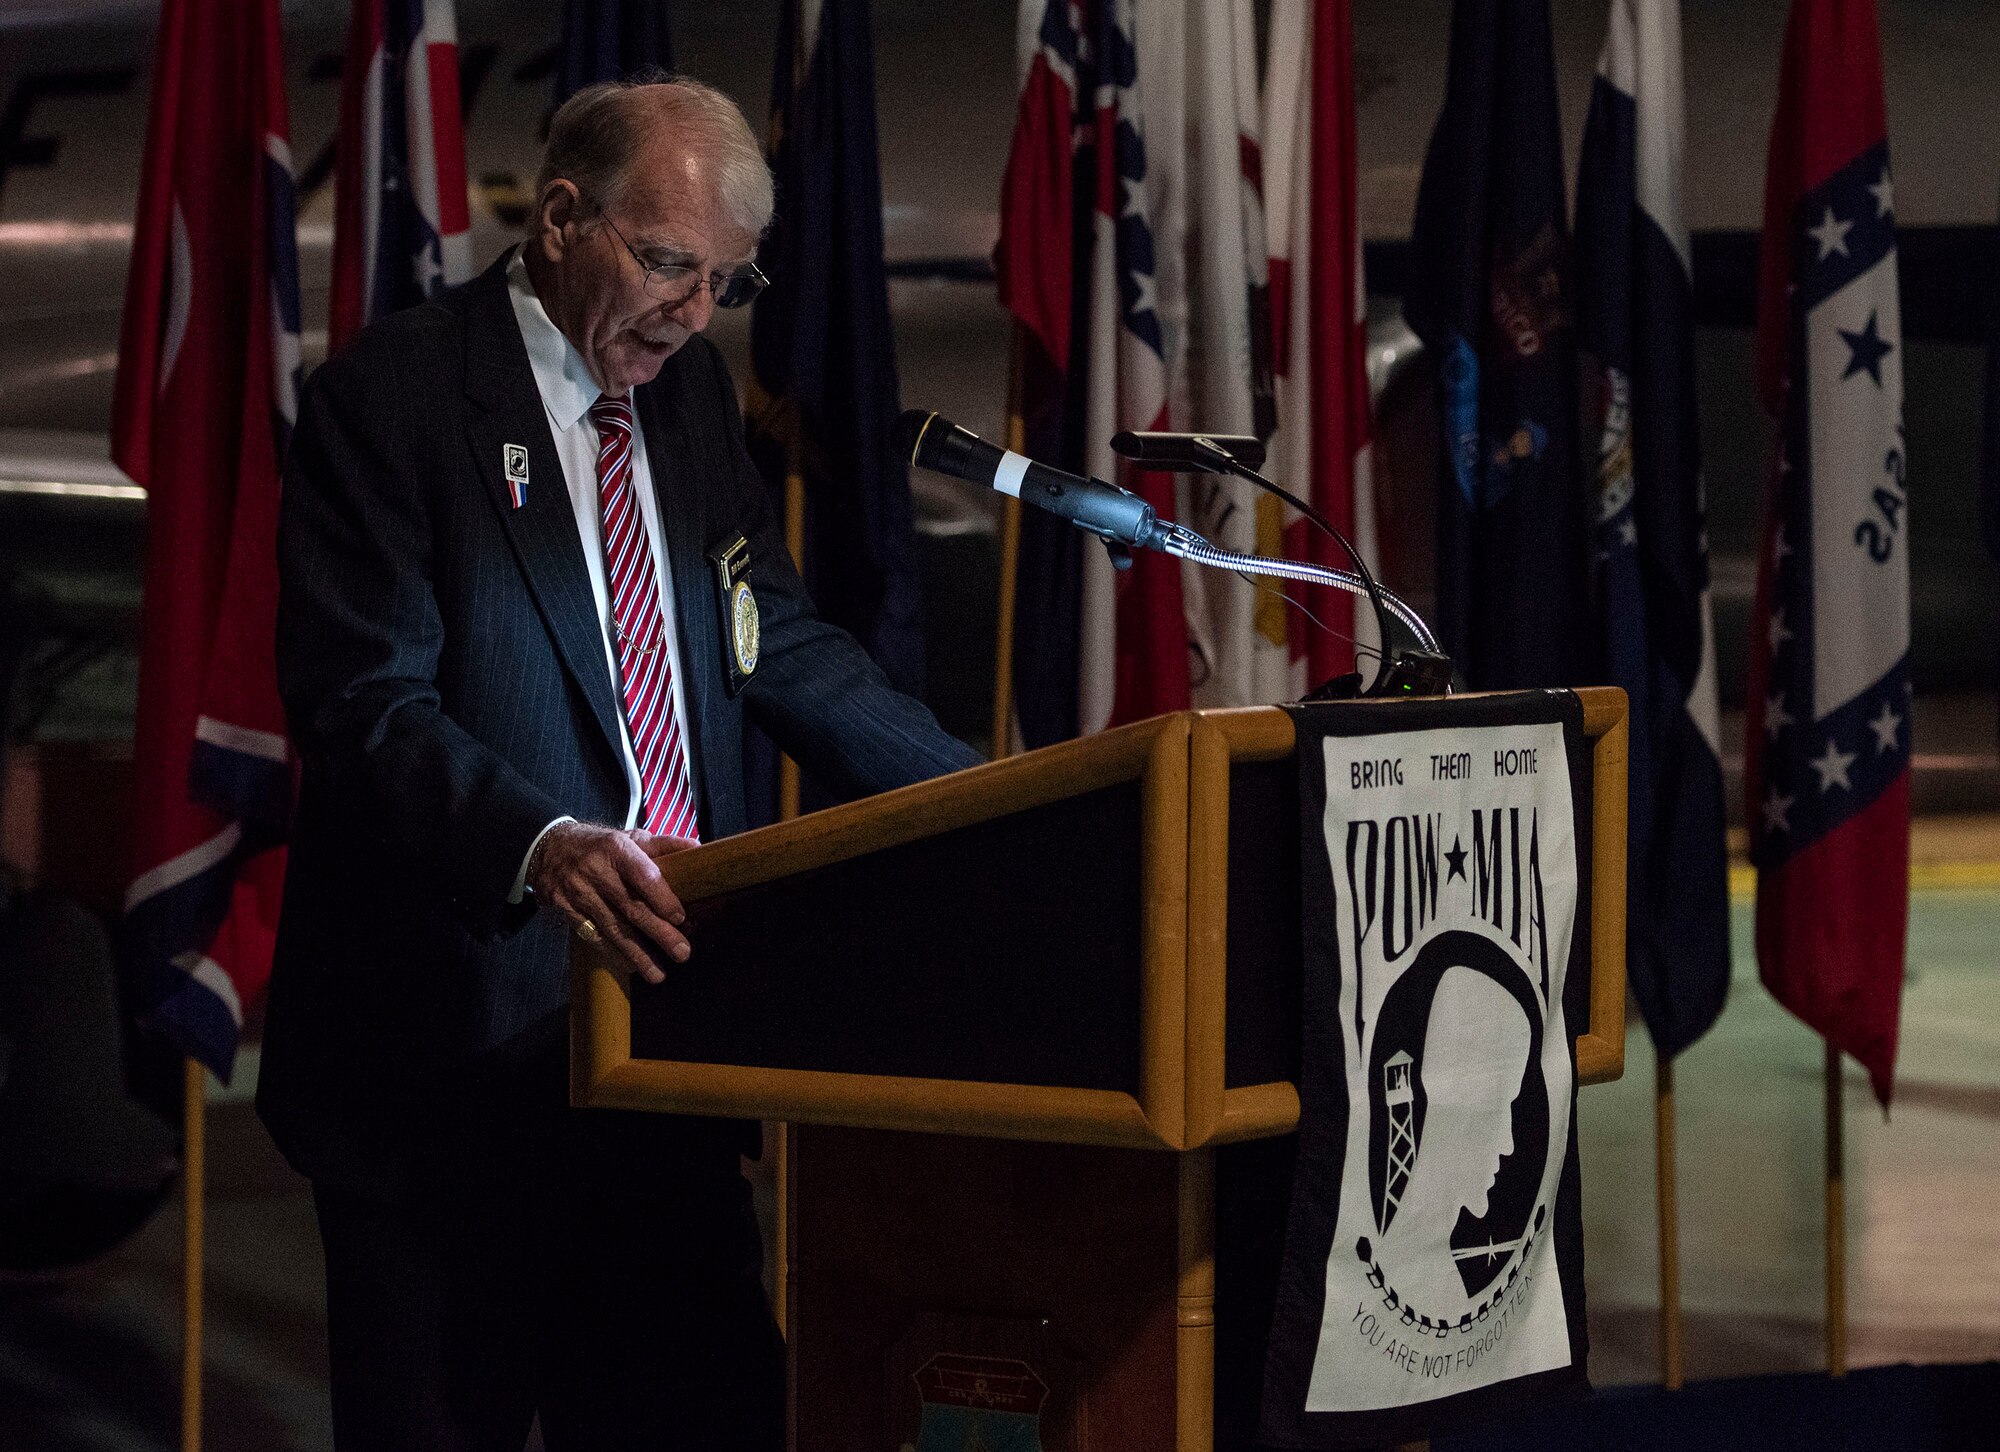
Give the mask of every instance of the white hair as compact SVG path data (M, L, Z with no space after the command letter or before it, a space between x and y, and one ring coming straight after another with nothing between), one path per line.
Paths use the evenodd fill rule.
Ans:
M601 209L619 201L629 183L633 161L655 126L668 134L678 145L712 164L717 192L725 213L737 227L758 238L769 224L774 205L774 183L757 138L736 103L721 91L698 81L654 70L627 81L601 83L580 89L551 116L547 145L536 184L537 200L556 178L574 182L590 208Z

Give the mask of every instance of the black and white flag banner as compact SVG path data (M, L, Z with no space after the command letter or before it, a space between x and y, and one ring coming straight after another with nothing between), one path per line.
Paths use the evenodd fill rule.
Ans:
M1296 709L1302 814L1305 1016L1300 1143L1266 1374L1261 1440L1279 1447L1349 1447L1415 1440L1583 1381L1586 1346L1575 1142L1573 1025L1587 1019L1589 759L1575 697L1539 692L1381 707L1323 706Z

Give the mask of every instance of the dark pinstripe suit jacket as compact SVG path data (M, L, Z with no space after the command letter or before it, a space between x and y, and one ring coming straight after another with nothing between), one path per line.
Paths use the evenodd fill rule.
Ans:
M279 680L304 772L267 1017L258 1107L282 1149L305 1174L361 1187L391 1184L469 1089L558 1051L566 992L567 933L555 914L505 902L528 845L555 815L622 823L628 798L613 684L563 473L507 293L503 260L471 283L368 328L307 384L287 465L280 532ZM921 704L894 691L852 638L817 619L745 449L733 385L713 345L696 336L636 396L671 566L694 779L705 840L745 829L740 730L745 710L820 781L848 796L884 790L974 764L979 757L945 733ZM708 548L741 532L749 539L762 626L761 661L739 695L729 694ZM527 446L531 480L523 508L511 508L501 461L505 444Z

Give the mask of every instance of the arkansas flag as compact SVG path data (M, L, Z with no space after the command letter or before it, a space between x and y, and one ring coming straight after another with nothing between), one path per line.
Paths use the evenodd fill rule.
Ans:
M1906 493L1896 241L1877 22L1873 0L1797 0L1790 14L1767 172L1758 336L1760 401L1780 426L1779 449L1767 487L1746 716L1745 785L1752 859L1758 870L1756 941L1763 981L1779 1001L1866 1068L1885 1106L1892 1090L1908 909L1910 707Z
M273 664L278 467L295 413L299 367L299 315L293 196L277 0L165 0L159 23L147 144L123 320L112 428L115 461L148 491L148 549L134 777L135 876L126 898L121 951L136 1006L185 1051L228 1079L244 1009L266 983L280 899L292 770Z
M418 303L471 275L470 224L458 79L453 0L353 0L338 130L335 233L329 308L329 342L335 351L368 321Z

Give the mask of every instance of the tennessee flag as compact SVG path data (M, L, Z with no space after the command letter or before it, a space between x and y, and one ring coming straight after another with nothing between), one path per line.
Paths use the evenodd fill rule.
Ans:
M284 868L281 842L291 799L292 769L273 663L278 466L295 412L299 369L299 313L293 194L277 0L165 0L158 30L147 144L123 319L112 428L115 461L148 491L148 548L134 777L135 874L126 898L121 951L135 1005L187 1053L228 1079L244 1010L267 981Z
M329 306L329 342L334 351L370 320L421 302L471 275L470 224L458 79L453 0L353 0L338 131L335 234Z
M1762 980L1777 999L1835 1046L1863 1063L1883 1104L1891 1095L1906 947L1910 806L1909 586L1896 232L1877 21L1873 0L1798 0L1791 9L1767 169L1758 334L1759 398L1779 427L1779 450L1767 484L1745 722L1745 798L1757 883L1756 942Z

